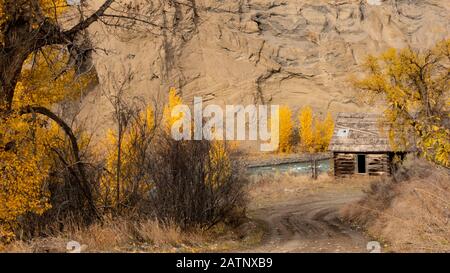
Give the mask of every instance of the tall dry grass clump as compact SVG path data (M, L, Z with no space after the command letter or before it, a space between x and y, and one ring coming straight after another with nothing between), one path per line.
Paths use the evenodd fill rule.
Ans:
M209 234L200 231L192 232L182 232L178 226L174 224L163 224L158 221L150 219L139 221L131 221L127 218L109 218L101 222L97 222L87 227L83 227L78 229L64 230L49 237L37 237L28 241L17 240L10 244L3 246L0 251L18 253L17 252L35 253L52 252L71 252L67 245L71 241L81 242L81 252L171 252L178 251L189 252L201 247L211 240Z
M392 178L383 178L373 183L367 193L366 197L357 203L347 206L343 211L344 218L366 229L370 235L386 243L388 250L396 252L450 252L450 175L448 169L438 167L424 160L408 158Z

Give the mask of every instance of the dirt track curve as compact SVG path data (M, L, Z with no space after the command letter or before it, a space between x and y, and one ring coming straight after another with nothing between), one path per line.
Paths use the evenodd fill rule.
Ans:
M366 248L367 242L370 241L363 233L353 229L346 223L340 220L339 213L340 208L346 204L353 202L362 197L361 193L328 193L302 198L299 200L278 203L262 208L257 209L251 212L252 218L264 224L266 231L262 244L254 249L248 250L251 252L368 252Z

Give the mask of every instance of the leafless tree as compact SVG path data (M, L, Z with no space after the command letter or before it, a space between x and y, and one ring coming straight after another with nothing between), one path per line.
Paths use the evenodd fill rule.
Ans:
M134 76L134 72L128 67L123 67L116 72L108 71L102 89L102 95L106 97L112 106L112 117L116 131L116 135L115 152L117 156L114 168L115 178L116 210L121 206L129 206L134 200L142 197L139 192L140 184L148 175L149 170L145 169L144 162L150 160L148 157L150 146L156 144L152 142L157 127L162 117L162 113L159 100L156 98L150 103L143 98L138 96L130 96L130 85ZM144 117L149 106L153 114L153 124L148 124ZM123 140L125 135L127 135L128 149L124 150ZM121 181L124 174L131 183L126 185ZM122 160L125 156L128 168L124 168ZM108 204L108 197L105 195L105 204Z
M117 142L116 147L117 151L116 172L116 204L118 209L121 201L120 197L122 162L122 146L123 138L132 119L138 111L137 107L129 102L126 98L127 92L130 88L130 82L132 81L134 73L128 68L122 72L122 77L118 78L117 75L111 72L108 73L108 84L103 89L104 94L108 99L113 108L113 112L112 116L117 127Z

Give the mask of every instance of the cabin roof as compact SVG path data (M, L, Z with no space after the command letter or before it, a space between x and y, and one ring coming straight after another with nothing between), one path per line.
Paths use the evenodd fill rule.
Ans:
M386 123L383 123L381 115L370 113L339 113L336 120L333 136L329 146L329 150L335 152L392 152L394 151L390 144L388 136L388 127Z

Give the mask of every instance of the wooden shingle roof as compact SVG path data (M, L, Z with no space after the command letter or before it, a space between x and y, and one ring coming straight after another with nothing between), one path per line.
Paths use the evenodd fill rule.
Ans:
M329 150L335 152L389 152L394 151L391 147L388 136L388 127L382 123L381 115L369 113L339 113L336 119L334 133L331 142L329 146Z

